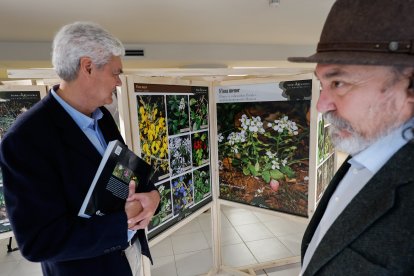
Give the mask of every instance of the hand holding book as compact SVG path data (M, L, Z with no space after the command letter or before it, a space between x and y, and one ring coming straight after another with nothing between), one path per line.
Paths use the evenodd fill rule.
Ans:
M125 210L126 201L132 192L132 186L130 192L129 183L133 180L135 184L134 194L138 185L148 185L152 170L151 166L137 156L122 143L120 141L114 140L109 143L86 196L78 214L81 217L89 218L94 215L102 216L108 213Z
M139 201L144 209L138 214L139 215L132 218L128 219L128 225L135 225L128 229L133 230L143 229L147 227L151 219L156 211L160 201L160 195L157 190L153 190L153 191L145 193L136 193L128 197L127 201L130 202L135 201Z
M139 215L139 214L143 209L141 202L137 200L133 200L131 201L127 201L125 204L125 211L127 214L127 216L128 220L135 217ZM131 180L129 184L129 193L128 197L134 196L136 188L136 184L134 180ZM128 223L128 228L130 228L134 226L136 224L132 223Z

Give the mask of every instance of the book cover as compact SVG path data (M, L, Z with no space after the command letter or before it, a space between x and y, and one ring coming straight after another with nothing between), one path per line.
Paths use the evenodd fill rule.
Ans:
M128 196L129 188L129 184L131 179L135 180L137 189L139 185L147 185L150 179L152 169L150 165L136 155L117 139L109 143L86 196L78 214L81 217L89 218L94 215L102 216L109 213L116 211L124 210L125 203Z

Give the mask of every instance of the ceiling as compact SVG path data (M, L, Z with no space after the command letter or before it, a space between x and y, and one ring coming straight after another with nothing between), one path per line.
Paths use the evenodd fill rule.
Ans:
M50 44L56 31L63 25L77 20L98 22L116 36L126 45L142 45L159 46L172 44L198 52L188 63L207 63L209 58L202 55L205 45L216 47L215 51L225 48L231 56L232 49L241 49L240 56L249 56L255 51L255 56L263 55L259 58L265 64L266 57L264 53L273 47L284 47L283 49L294 47L309 47L305 49L314 49L327 14L334 0L280 0L280 6L270 7L268 0L119 0L115 1L99 0L73 0L67 1L45 0L0 0L0 67L20 67L44 66L44 60L49 61ZM11 45L15 48L27 46L24 55L15 53L3 45ZM164 60L182 58L179 56L173 57L165 56L165 48L160 48L159 56ZM42 51L30 50L47 44L46 57ZM214 62L227 57L216 53ZM256 59L253 55L250 59L253 66ZM32 55L24 59L20 57ZM268 59L276 59L270 55ZM185 53L181 55L185 58Z

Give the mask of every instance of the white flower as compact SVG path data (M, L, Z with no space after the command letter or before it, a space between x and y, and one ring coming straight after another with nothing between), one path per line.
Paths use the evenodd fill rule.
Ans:
M185 102L184 98L181 98L179 106L179 110L182 111L180 110L184 110L185 106Z

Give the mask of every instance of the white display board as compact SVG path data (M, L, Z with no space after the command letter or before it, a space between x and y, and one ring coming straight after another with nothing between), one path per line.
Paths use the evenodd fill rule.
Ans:
M142 158L153 166L154 172L152 180L159 191L161 196L161 206L160 211L152 220L148 228L148 236L150 240L172 228L176 229L175 225L182 225L191 220L194 213L212 201L211 182L210 154L209 103L209 83L205 82L176 81L172 84L169 78L149 78L128 76L128 94L133 150Z

